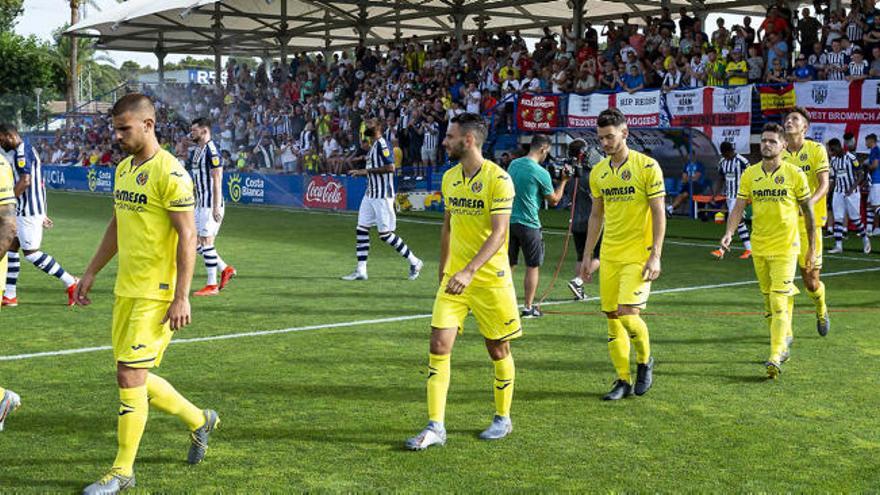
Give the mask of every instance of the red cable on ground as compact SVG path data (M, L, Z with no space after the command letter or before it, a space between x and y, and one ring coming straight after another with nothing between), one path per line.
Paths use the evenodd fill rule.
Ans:
M558 262L553 276L549 285L545 290L538 302L535 306L539 309L541 305L552 291L554 287L566 257L568 247L572 232L572 224L575 211L577 190L579 179L576 175L574 179L572 191L572 199L570 209L571 210L567 232L565 237L561 256Z

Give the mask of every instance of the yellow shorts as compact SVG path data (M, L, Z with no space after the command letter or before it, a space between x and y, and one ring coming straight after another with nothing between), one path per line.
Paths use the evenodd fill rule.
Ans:
M815 255L816 259L814 267L816 269L821 269L823 264L823 236L822 227L816 227L816 248ZM805 264L805 256L809 243L806 230L804 227L799 230L800 244L800 250L797 259L797 266L803 268Z
M112 329L112 343L114 358L117 362L133 368L151 368L159 366L173 333L170 328L169 322L161 323L170 305L170 301L161 301L117 296L114 303Z
M431 326L435 328L456 328L462 333L464 320L470 310L477 321L480 333L488 340L505 341L517 338L522 335L522 329L514 286L502 287L467 287L463 293L458 295L446 294L445 289L448 278L444 278L438 290L433 307Z
M599 286L601 311L606 312L617 311L619 305L635 306L644 310L650 293L651 282L643 280L642 274L645 263L619 262L607 261L603 260L599 272Z
M768 295L772 292L793 296L797 295L799 291L794 283L795 274L797 266L797 258L795 255L785 256L773 256L769 257L752 255L752 257L761 292Z

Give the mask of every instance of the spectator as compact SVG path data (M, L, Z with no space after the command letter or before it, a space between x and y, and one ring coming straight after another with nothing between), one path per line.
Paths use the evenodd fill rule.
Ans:
M682 74L678 69L678 65L674 63L670 68L670 70L664 75L661 88L662 92L667 93L679 88L681 86Z
M880 47L874 47L872 50L872 61L870 65L869 77L880 77Z
M788 82L788 71L781 65L781 60L777 58L773 60L772 66L769 69L765 78L765 82L770 83L784 83Z
M815 80L816 76L816 71L812 66L807 64L807 59L804 54L800 54L797 58L795 67L788 79L792 82L806 82Z
M764 59L760 56L756 47L752 45L749 49L749 57L747 61L748 69L748 78L750 83L754 83L763 81L764 69Z
M731 86L736 86L748 84L749 71L747 62L743 60L742 53L738 50L734 50L731 55L731 59L727 64L725 70L725 74L727 78L727 84Z
M774 60L779 60L782 68L788 68L789 50L789 46L782 35L776 32L772 32L768 34L765 44L765 50L767 54L767 65L772 68Z
M846 72L848 68L848 61L846 55L842 50L840 39L835 39L831 44L831 50L825 52L824 56L821 61L827 80L844 80L846 77Z
M704 192L708 184L705 174L705 168L703 164L696 160L692 151L689 160L685 165L681 178L681 186L678 194L671 204L667 205L667 214L672 215L681 205L685 201L691 197L691 194L698 195Z
M846 79L850 81L862 80L868 78L869 67L868 62L864 60L863 56L861 51L857 50L852 53L852 59L848 65L848 67Z
M708 53L708 61L706 65L706 75L707 73L706 85L711 86L723 86L726 81L726 77L725 73L726 69L726 64L721 60L718 57L715 49L710 49Z
M712 33L712 45L718 50L726 49L729 45L730 39L730 33L724 26L725 22L723 17L719 17L716 22L717 27L716 31Z
M624 90L631 94L641 90L645 88L645 81L644 77L637 66L630 66L628 72L623 79L623 84Z
M816 44L819 43L819 35L822 29L822 25L816 18L811 16L808 7L801 10L801 17L798 21L796 31L798 35L798 39L800 44L801 53L807 56L815 54L821 54L821 50L817 52Z

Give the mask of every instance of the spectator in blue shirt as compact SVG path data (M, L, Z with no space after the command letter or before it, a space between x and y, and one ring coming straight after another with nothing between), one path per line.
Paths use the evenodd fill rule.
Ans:
M796 64L794 69L788 79L793 82L806 82L814 80L816 77L816 72L813 66L808 64L805 54L800 54L796 60Z
M869 149L869 154L866 169L870 175L871 186L868 201L869 205L867 209L867 231L869 235L876 236L880 235L880 228L877 224L880 219L880 146L878 146L876 134L873 133L866 136L866 145Z
M630 65L626 73L623 78L624 89L631 94L644 88L645 86L644 76L640 73L638 66L634 65Z
M681 179L681 186L678 194L671 204L667 205L667 213L671 215L682 203L691 197L691 194L698 195L703 193L707 185L707 181L705 177L705 169L704 165L696 160L695 156L692 154L689 162L685 164Z

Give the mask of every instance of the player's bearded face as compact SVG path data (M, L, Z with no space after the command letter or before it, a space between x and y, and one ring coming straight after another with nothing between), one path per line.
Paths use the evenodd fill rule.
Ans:
M597 129L599 139L604 151L607 155L613 155L619 152L625 142L627 133L624 127L609 126L607 127L601 127Z
M461 134L457 124L453 124L449 129L443 143L448 156L454 161L459 160L464 156L466 148L465 143L465 136Z
M780 155L785 145L785 142L780 135L774 132L766 132L762 134L761 141L761 146L760 146L762 158L769 160L775 159L776 157Z
M114 134L120 146L126 153L135 154L141 150L147 141L149 135L152 131L152 123L151 119L133 112L126 112L112 118L113 122Z

